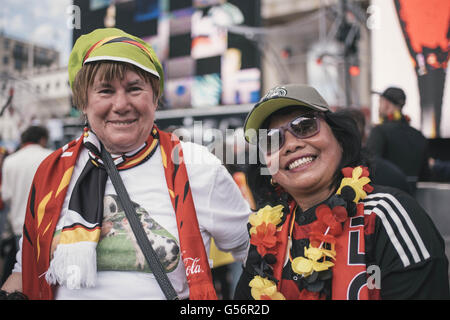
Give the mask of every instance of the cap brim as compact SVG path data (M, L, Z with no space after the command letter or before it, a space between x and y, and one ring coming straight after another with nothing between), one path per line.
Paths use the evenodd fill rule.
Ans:
M256 143L256 139L257 132L260 128L263 123L270 115L279 110L286 107L291 106L296 106L308 108L313 110L322 112L329 111L329 107L320 106L311 104L295 99L290 98L276 97L276 98L267 100L260 103L256 105L253 109L248 115L245 121L244 127L245 137L246 141L250 143Z
M87 63L97 61L105 61L103 60L111 61L126 62L134 65L141 69L154 75L158 78L161 78L155 66L144 52L140 52L137 48L129 44L123 43L112 43L96 49L93 53L84 63ZM133 59L129 58L133 56Z
M88 58L85 62L86 63L97 61L106 61L104 60L111 61L124 62L132 64L143 70L152 74L158 78L159 79L160 77L157 71L153 70L150 66L150 68L139 63L131 59L115 56L95 56L97 57L92 57Z

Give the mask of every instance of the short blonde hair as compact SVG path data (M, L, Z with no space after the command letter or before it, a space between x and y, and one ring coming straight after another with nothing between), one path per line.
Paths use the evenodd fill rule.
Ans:
M75 77L72 89L73 95L73 104L81 111L83 111L87 105L88 101L88 89L93 85L95 77L99 75L101 80L109 82L116 79L123 80L127 71L132 71L137 73L143 80L151 85L154 94L153 98L155 103L160 96L159 87L160 89L160 80L153 75L133 65L128 63L109 61L100 61L85 64L80 70Z

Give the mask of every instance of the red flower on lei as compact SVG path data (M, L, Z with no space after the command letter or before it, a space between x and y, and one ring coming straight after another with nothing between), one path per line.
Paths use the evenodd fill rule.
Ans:
M276 234L277 230L275 225L271 223L267 223L263 222L263 223L256 227L256 233L253 234L251 238L251 244L255 245L259 254L263 257L268 253L275 254L276 252L275 248L278 241Z
M311 224L310 240L313 247L318 247L323 242L333 244L336 242L335 237L342 233L342 222L346 221L348 217L347 214L347 210L341 206L337 206L332 209L327 205L323 204L316 208L316 214L317 220Z

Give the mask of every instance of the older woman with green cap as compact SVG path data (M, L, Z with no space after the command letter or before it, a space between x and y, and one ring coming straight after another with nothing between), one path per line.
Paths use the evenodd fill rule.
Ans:
M154 124L158 100L163 91L163 69L152 48L142 40L115 28L96 30L79 38L74 45L69 61L69 79L75 103L84 115L86 123L83 135L56 151L43 161L35 176L29 197L22 241L13 273L2 289L8 292L20 291L31 299L216 299L208 258L210 242L212 236L218 248L232 253L236 260L244 260L248 245L246 223L250 209L231 177L218 159L201 146L179 141L176 136L159 130Z
M259 162L249 165L248 180L259 210L249 217L250 248L244 271L235 291L235 299L288 299L293 300L318 299L449 299L448 263L443 240L427 213L406 193L390 187L372 185L366 159L361 152L361 138L355 122L348 113L333 112L315 88L297 84L287 84L271 89L246 117L245 128L247 141L257 145L260 151Z

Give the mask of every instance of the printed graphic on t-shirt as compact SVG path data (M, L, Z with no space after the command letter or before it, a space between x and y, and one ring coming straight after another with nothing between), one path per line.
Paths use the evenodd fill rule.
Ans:
M97 270L102 271L135 271L152 272L148 265L136 239L122 207L116 195L109 194L104 196L104 214L101 231L100 241L97 248ZM178 264L180 259L180 252L179 245L175 237L154 220L147 211L138 204L133 202L137 214L146 232L152 246L157 254L162 265L167 273L174 271Z

